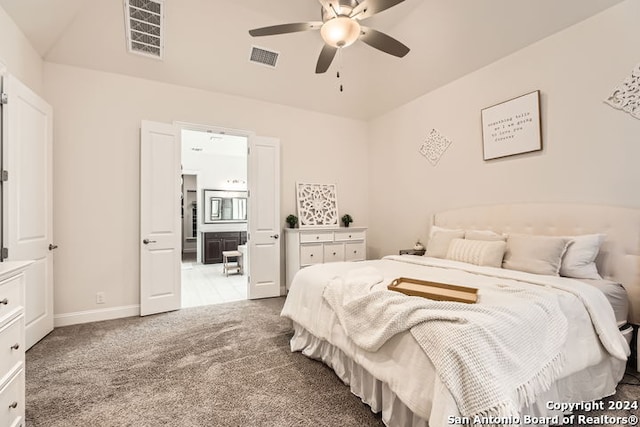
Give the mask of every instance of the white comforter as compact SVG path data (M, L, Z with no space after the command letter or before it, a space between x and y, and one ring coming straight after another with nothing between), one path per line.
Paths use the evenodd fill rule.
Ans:
M389 340L377 351L369 351L356 345L352 340L346 339L335 313L324 300L322 294L328 283L337 277L347 277L350 271L361 268L365 265L372 266L383 275L383 280L373 289L383 289L395 278L401 276L460 284L479 288L479 305L492 297L491 289L501 288L545 290L554 297L567 319L569 331L560 346L562 357L566 362L558 378L567 377L586 368L601 364L608 359L626 359L629 350L623 337L617 330L613 313L604 296L597 290L574 280L542 276L430 258L404 256L363 263L339 263L310 267L301 271L294 280L282 313L314 335L336 346L380 380L384 381L413 412L426 419L446 419L446 415L455 415L460 413L451 394L434 373L433 364L408 333L401 333ZM576 398L589 399L600 397L587 393ZM517 391L513 390L513 401L519 402ZM614 369L616 375L622 376L622 369ZM615 378L614 384L621 378Z

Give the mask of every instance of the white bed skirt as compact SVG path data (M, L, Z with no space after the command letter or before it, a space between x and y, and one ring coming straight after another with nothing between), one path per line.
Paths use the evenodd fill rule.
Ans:
M290 342L292 351L300 351L303 355L322 362L333 369L339 378L350 387L351 392L369 406L374 413L381 413L384 424L390 427L430 427L429 421L411 411L389 387L386 383L376 378L337 347L324 340L317 338L297 323L293 322L294 334ZM625 369L625 363L609 358L598 364L557 381L552 388L537 399L537 403L523 409L521 414L542 417L563 416L561 412L547 409L547 402L575 402L596 400L615 394L617 383L614 378L621 378ZM446 415L439 415L436 420L431 416L431 427L448 426L455 426L460 424L448 423ZM537 427L547 425L536 423ZM605 371L609 375L602 375ZM460 414L448 414L454 416Z
M345 384L349 385L352 393L360 398L365 404L369 405L374 413L381 413L383 422L388 426L421 427L428 427L427 421L413 413L384 382L377 379L361 366L356 363L338 348L325 341L314 336L299 325L294 323L294 335L291 340L291 351L300 351L307 357L320 361L332 368L337 375Z

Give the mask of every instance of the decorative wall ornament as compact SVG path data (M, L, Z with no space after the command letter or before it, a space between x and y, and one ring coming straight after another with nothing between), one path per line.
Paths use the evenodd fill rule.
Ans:
M426 139L420 147L419 152L426 157L433 166L436 166L442 156L452 142L447 138L441 134L436 129L432 129Z
M539 101L540 97L540 91L532 92L481 110L483 145L483 159L487 160L519 154L542 150L540 111Z
M322 227L339 226L339 221L337 199L336 184L320 184L296 183L296 192L297 208L300 228L311 227Z
M640 63L634 69L629 77L626 78L620 86L616 87L612 93L604 102L613 107L625 111L637 119L640 119Z

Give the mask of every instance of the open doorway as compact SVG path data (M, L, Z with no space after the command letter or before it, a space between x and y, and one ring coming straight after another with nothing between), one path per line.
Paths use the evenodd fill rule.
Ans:
M181 131L182 159L182 284L182 308L222 303L247 299L248 256L246 248L248 219L247 214L247 136L230 134L213 128L202 128L184 127Z

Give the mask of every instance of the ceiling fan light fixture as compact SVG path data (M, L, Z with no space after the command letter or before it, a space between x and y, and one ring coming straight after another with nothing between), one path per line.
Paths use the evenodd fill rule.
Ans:
M360 25L357 21L346 16L339 16L325 22L321 28L321 35L326 44L336 48L341 48L349 46L355 42L360 35L361 30Z

